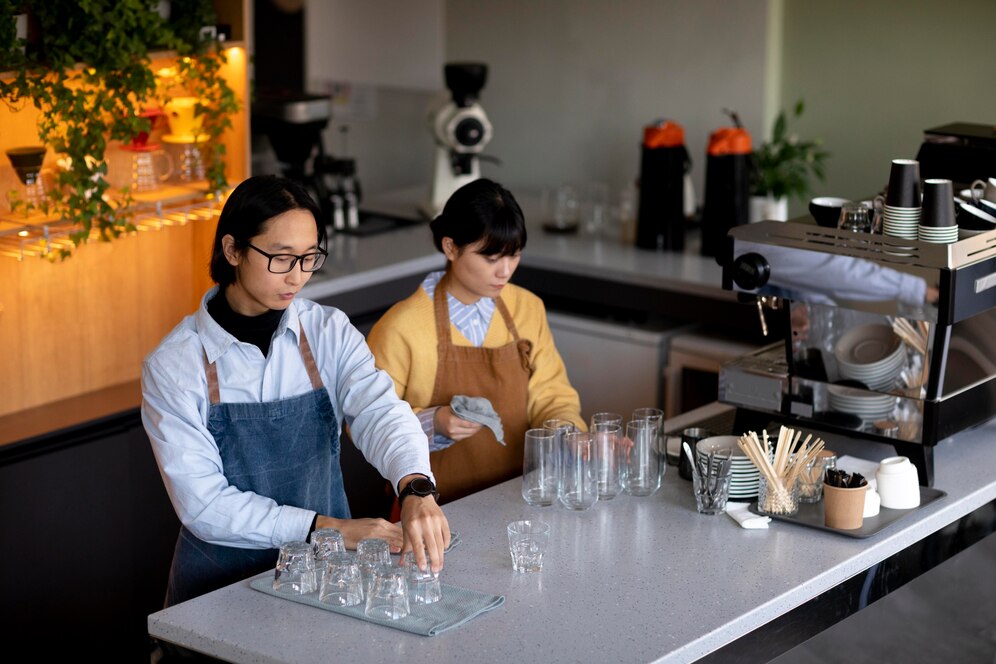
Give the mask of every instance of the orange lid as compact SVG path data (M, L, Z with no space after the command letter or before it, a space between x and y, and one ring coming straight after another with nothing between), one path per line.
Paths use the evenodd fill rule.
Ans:
M711 134L707 150L707 154L718 156L732 154L751 154L751 138L746 129L731 127L724 127L715 131Z
M665 121L644 127L644 133L643 146L650 148L656 148L675 147L684 145L684 131L682 127L676 123L671 121Z

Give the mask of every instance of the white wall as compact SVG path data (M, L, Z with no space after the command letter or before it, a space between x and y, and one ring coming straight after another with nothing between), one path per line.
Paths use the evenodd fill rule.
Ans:
M660 117L672 118L685 128L687 147L693 159L697 195L701 201L707 137L711 131L730 122L721 109L734 107L753 136L759 138L763 119L768 3L764 0L446 0L446 60L477 60L489 64L489 79L480 99L494 127L494 138L485 152L501 158L503 166L483 165L483 172L514 190L593 180L607 181L615 190L638 176L643 126Z
M360 183L366 193L373 193L428 182L432 168L433 144L425 119L427 106L443 86L445 12L443 0L307 0L305 12L305 38L306 84L310 92L333 95L332 121L325 133L325 148L336 157L355 157ZM349 131L345 136L339 131L344 127Z

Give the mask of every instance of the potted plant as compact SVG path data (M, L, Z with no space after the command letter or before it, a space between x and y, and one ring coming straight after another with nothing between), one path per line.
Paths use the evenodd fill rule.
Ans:
M48 212L76 225L70 236L75 246L87 240L94 229L104 241L134 229L126 210L131 198L109 198L105 152L110 140L128 141L138 133L150 130L150 121L141 113L147 105L162 103L163 92L156 74L151 69L151 49L169 49L176 53L178 79L203 101L204 133L216 140L229 125L228 115L237 108L236 97L219 72L224 55L217 40L201 36L199 27L214 22L211 0L180 0L172 3L175 18L168 22L146 0L93 0L84 4L73 0L0 0L0 9L9 10L15 5L23 5L38 23L40 34L36 48L23 52L23 39L13 36L9 25L0 26L0 70L13 74L0 79L0 100L15 112L29 103L39 109L38 138L59 156L58 192L50 196ZM212 192L225 186L223 145L209 153L209 179Z
M822 181L825 176L824 166L829 153L823 149L821 139L801 140L797 135L789 133L785 110L778 115L773 126L771 137L753 152L753 173L749 217L751 222L767 219L786 220L788 216L788 202L790 198L805 199L811 197L811 179L815 177ZM804 113L804 102L800 98L793 110L793 118L797 119Z

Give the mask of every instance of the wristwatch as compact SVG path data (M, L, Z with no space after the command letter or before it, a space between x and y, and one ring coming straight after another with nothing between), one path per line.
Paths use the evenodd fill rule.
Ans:
M425 497L432 496L438 503L439 495L433 482L425 476L413 478L400 493L398 498L399 506L408 495L413 495L421 497Z

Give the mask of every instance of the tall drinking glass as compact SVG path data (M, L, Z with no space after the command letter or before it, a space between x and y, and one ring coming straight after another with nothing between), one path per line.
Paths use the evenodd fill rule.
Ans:
M566 434L576 431L576 427L571 421L552 418L543 421L543 428L554 431L556 453L559 458L559 466L562 467L563 461L563 447ZM558 480L558 495L560 489Z
M522 496L527 503L534 506L551 506L558 496L560 456L560 451L557 445L557 434L553 429L539 428L526 431L524 441L524 454L522 484Z
M591 433L593 438L598 474L598 496L600 500L610 500L618 495L622 490L622 467L625 460L625 452L626 448L621 440L622 434L620 425L612 423L593 423Z
M634 496L651 496L660 488L663 465L657 449L657 442L659 434L659 425L648 419L632 420L627 423L627 437L632 444L626 451L623 484L626 492Z
M566 434L563 441L560 492L560 502L564 507L574 510L585 510L594 505L598 497L598 469L592 434L588 432L574 432Z

